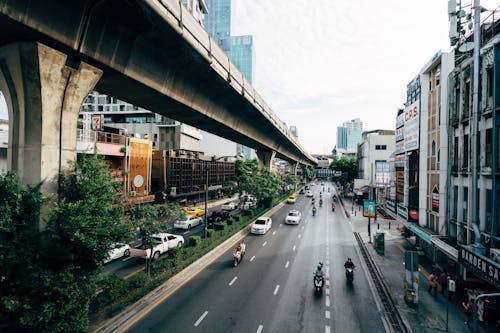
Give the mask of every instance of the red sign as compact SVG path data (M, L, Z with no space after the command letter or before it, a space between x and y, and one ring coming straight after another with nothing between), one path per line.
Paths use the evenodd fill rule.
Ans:
M415 209L410 209L409 212L409 217L413 219L414 220L418 220L418 215L419 215L417 210Z
M439 194L437 193L433 193L431 194L432 200L432 210L438 212L439 210Z

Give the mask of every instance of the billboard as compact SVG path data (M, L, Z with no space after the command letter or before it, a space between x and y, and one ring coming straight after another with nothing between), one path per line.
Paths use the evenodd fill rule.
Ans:
M405 122L404 127L404 148L405 152L415 150L419 148L419 112L420 114L419 105L420 101L418 100L405 108L404 117Z
M404 124L404 113L403 113L399 115L398 115L396 119L396 128L399 128L403 126Z
M375 201L368 200L364 200L363 203L363 216L366 217L375 217L375 208L376 206Z

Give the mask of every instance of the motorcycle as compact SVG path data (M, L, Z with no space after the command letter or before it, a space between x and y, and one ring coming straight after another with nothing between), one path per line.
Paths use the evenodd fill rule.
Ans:
M321 199L320 198L319 205L321 208L322 206L323 201Z
M321 292L324 285L324 277L316 274L317 273L313 273L314 278L313 281L316 292Z
M335 205L336 204L332 203L332 210L334 213L335 209Z
M349 283L352 283L354 278L354 268L348 267L345 268L346 272L346 278Z
M314 217L316 214L316 209L317 208L313 207L312 214Z
M246 251L239 252L241 251L236 251L234 252L233 253L233 266L235 267L239 266L238 265L243 259L245 252Z

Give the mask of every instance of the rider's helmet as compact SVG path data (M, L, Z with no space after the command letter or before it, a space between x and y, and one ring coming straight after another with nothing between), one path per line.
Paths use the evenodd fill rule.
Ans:
M320 261L317 267L318 270L322 270L323 263L321 262Z

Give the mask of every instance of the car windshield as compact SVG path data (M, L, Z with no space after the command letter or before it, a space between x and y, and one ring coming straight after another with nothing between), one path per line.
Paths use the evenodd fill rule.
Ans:
M263 225L267 222L266 221L262 219L257 219L259 220L256 220L255 224L258 224Z
M296 212L291 211L293 212L289 212L289 214L287 215L292 216L298 216L298 212L294 211Z

